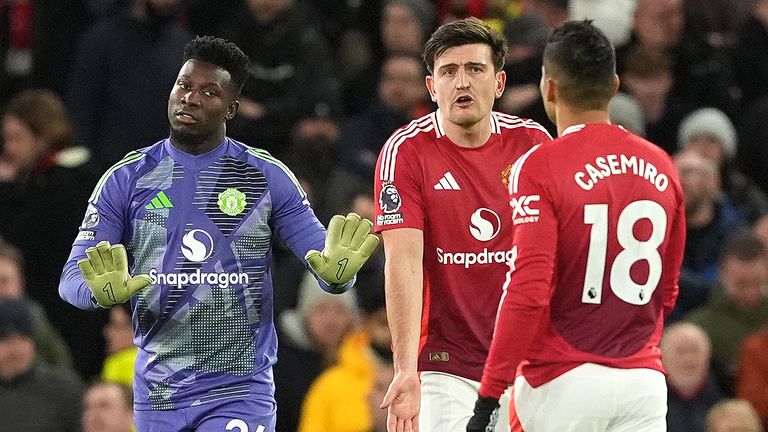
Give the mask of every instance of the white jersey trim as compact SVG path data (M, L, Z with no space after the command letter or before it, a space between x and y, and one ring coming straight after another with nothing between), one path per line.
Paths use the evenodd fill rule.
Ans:
M386 141L381 151L382 155L379 176L380 180L385 181L393 181L394 177L397 155L399 147L404 141L421 133L425 133L431 131L436 128L437 124L435 120L435 112L428 115L412 121L409 125L398 130Z
M522 127L539 130L552 140L552 137L546 128L545 128L535 121L528 119L524 119L511 115L498 112L493 112L491 116L495 117L500 127L503 127L507 129L512 129Z
M509 183L510 193L518 193L518 187L519 177L522 167L529 156L542 145L538 144L533 147L527 152L523 155L513 164L510 175L509 177L511 181Z

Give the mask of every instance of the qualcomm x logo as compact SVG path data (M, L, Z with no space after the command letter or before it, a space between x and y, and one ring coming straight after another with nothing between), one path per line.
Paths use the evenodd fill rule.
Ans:
M533 195L527 196L523 195L518 198L511 198L510 204L512 208L513 212L513 219L519 217L532 216L539 215L540 212L539 209L529 207L535 202L540 200L540 195Z
M462 190L458 184L453 176L450 172L446 172L439 181L438 183L434 185L434 190Z

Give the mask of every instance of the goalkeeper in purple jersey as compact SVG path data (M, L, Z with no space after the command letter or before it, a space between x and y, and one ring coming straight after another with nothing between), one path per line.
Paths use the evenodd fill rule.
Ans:
M199 37L185 47L184 61L168 100L169 138L131 153L108 170L96 185L61 279L59 293L64 300L82 309L99 309L130 301L138 356L135 366L135 421L138 432L208 431L273 432L276 410L271 366L276 362L277 341L273 317L273 293L270 260L273 236L279 236L316 276L322 288L333 293L343 292L354 283L354 275L375 249L379 241L370 231L372 223L354 214L333 217L327 232L316 218L298 181L286 166L266 152L226 138L226 122L237 114L239 93L248 74L248 58L236 45L219 38Z

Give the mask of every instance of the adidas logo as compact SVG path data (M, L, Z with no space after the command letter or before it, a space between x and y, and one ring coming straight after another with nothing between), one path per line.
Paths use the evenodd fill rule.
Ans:
M437 184L433 185L435 190L462 190L458 184L453 176L450 172L446 172Z
M160 191L155 198L152 199L150 203L144 207L149 210L157 209L172 208L173 206L170 200L164 192Z

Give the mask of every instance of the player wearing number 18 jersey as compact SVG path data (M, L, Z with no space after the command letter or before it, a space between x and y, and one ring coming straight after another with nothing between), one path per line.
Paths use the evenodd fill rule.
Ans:
M545 52L542 92L549 113L558 126L559 138L522 156L512 168L509 185L516 256L510 272L479 392L480 396L468 431L479 430L503 390L515 377L513 430L530 432L553 431L665 431L666 386L658 347L665 313L671 310L677 297L677 282L685 241L684 197L673 163L664 150L608 122L607 104L619 84L615 74L613 49L603 34L588 22L569 22L552 32Z

